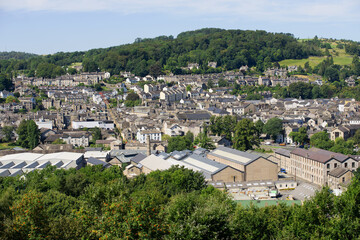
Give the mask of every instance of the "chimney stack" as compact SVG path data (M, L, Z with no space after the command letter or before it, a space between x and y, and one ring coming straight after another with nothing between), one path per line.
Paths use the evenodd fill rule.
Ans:
M146 136L147 151L147 156L150 156L151 154L151 149L150 136L148 133Z

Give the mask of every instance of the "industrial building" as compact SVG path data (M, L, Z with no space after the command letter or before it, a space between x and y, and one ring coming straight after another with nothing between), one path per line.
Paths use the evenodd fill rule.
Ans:
M61 152L46 154L30 153L26 152L24 153L20 153L7 155L0 157L0 176L4 177L9 176L14 176L21 175L33 171L37 169L39 170L44 169L47 165L56 166L56 168L68 169L73 168L79 169L87 165L83 153Z

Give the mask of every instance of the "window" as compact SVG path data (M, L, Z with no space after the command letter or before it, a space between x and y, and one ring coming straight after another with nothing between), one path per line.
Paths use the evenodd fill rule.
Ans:
M345 177L343 177L342 180L343 184L345 181Z
M347 168L348 166L347 162L346 164L345 162L344 167Z
M355 162L352 162L352 168L356 167L355 166Z
M330 169L330 164L327 164L327 169Z
M337 163L334 163L334 168L337 168Z

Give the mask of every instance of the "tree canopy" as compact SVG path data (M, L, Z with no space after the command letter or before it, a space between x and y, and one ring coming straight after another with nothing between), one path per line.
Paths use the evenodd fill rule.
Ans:
M278 118L275 117L268 120L265 124L263 128L264 133L268 134L269 135L275 140L279 134L281 134L283 131L283 127L282 120Z
M360 187L359 172L355 172L355 176L345 192L340 196L335 196L326 186L317 192L315 196L304 201L302 205L287 205L283 203L260 208L253 205L245 207L232 200L226 192L217 190L212 186L207 186L201 173L180 167L172 167L165 171L156 171L130 179L124 177L121 167L115 166L104 169L100 166L89 166L79 169L58 169L54 166L48 166L44 169L30 172L24 177L0 177L0 239L7 239L157 239L289 239L356 239L359 233L360 201L356 196L360 196Z
M18 138L17 142L21 147L33 149L34 148L39 144L40 138L40 131L38 127L34 121L32 120L22 120L19 125L16 131L17 135L18 133Z
M235 129L235 132L233 140L233 146L234 148L239 150L244 151L251 149L253 149L253 146L259 146L260 141L259 140L258 136L258 132L253 122L249 119L245 118L237 122Z

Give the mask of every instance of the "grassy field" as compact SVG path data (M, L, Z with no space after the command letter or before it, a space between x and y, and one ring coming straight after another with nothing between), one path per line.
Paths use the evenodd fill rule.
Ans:
M329 42L331 45L332 49L328 50L333 57L334 61L335 64L342 65L350 65L352 62L353 57L352 56L345 53L345 49L341 49L337 48L337 44L341 42ZM327 58L325 56L319 57L313 56L306 59L289 59L281 61L279 63L282 67L283 65L288 66L295 65L300 66L301 64L302 68L306 62L309 62L310 66L313 67L317 65ZM300 41L304 41L303 39Z
M77 63L73 63L69 66L71 67L78 66L82 66L82 62L75 62Z
M14 149L12 148L16 147L18 146L9 146L9 143L0 143L0 150L10 149Z

